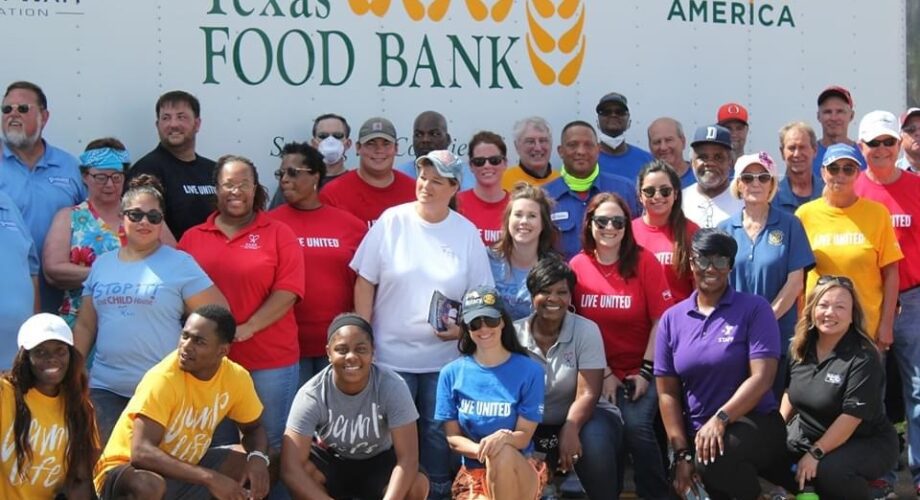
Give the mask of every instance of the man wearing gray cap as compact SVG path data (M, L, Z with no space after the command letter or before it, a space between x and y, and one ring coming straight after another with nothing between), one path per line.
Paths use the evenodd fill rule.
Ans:
M602 97L596 107L598 131L598 138L600 142L600 155L598 161L601 172L618 175L626 178L632 182L636 181L640 169L647 163L651 162L653 158L649 152L625 141L625 133L631 123L627 99L623 94L612 92Z
M915 173L920 173L920 108L916 107L911 107L901 115L900 124L900 129L901 143L904 155L898 160L897 165L900 168Z
M691 164L698 183L683 188L682 207L686 217L702 228L714 227L742 209L744 203L731 195L729 190L730 172L732 165L732 144L729 130L718 125L698 127L691 145L693 151Z
M394 160L397 154L396 133L394 125L386 118L375 117L366 121L360 128L356 150L359 158L358 168L343 175L334 183L327 185L320 193L320 201L350 212L371 226L386 208L415 200L415 182L407 176L394 170Z

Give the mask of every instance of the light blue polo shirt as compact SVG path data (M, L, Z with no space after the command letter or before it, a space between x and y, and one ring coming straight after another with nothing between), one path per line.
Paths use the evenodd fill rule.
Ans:
M0 272L3 276L0 280L0 353L0 370L7 370L11 368L13 359L18 350L17 340L18 330L21 324L32 315L34 298L32 279L39 271L38 253L27 226L13 200L4 192L0 190Z
M40 257L46 235L54 216L61 208L75 206L86 199L87 191L80 174L77 159L68 153L45 142L45 152L32 170L22 163L4 143L2 150L2 159L0 159L0 190L5 191L13 200L19 209L32 237L37 251ZM51 287L40 277L42 309L47 312L56 312L62 300L62 291Z
M735 264L730 275L730 283L735 290L761 296L771 303L785 284L788 273L800 269L807 269L815 265L815 259L802 224L795 216L782 210L771 207L768 214L766 226L759 233L753 242L743 228L742 212L733 215L727 220L720 223L718 227L732 236L738 244ZM784 352L793 333L797 316L796 306L793 306L779 321L779 328L782 336Z
M476 181L468 163L464 161L463 163L463 171L460 191L471 189L475 186ZM414 180L417 179L417 169L415 163L416 159L412 158L400 164L396 164L394 169L405 174Z
M778 208L792 214L803 204L821 197L825 184L820 175L812 175L812 192L810 196L799 198L793 191L788 176L783 179L780 183L776 194L771 204L773 208Z

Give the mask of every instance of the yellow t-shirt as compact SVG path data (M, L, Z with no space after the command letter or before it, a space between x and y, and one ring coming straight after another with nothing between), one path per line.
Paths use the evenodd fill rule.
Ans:
M545 178L535 178L528 174L520 165L516 165L507 169L504 173L501 181L502 187L505 191L511 192L515 184L521 180L533 186L542 186L551 181L560 177L560 171L551 168L549 175Z
M867 333L875 340L880 319L883 288L881 268L902 259L903 255L898 244L888 209L880 203L861 197L857 202L844 209L829 206L822 197L802 205L795 213L802 222L816 259L816 266L807 274L806 295L812 291L820 275L841 275L849 278L853 281L859 301L865 313Z
M249 423L260 417L263 407L256 394L251 376L243 367L225 357L215 376L205 382L180 369L175 350L145 374L133 396L114 427L112 434L95 468L94 482L97 492L101 491L108 470L130 462L134 418L140 414L162 425L166 431L158 448L177 459L192 464L197 464L209 448L215 427L226 416L238 423Z
M7 500L20 499L24 500L45 499L52 499L64 485L67 472L66 463L66 450L68 443L68 433L64 417L64 403L63 396L49 397L34 389L28 391L23 398L32 415L30 438L33 456L25 479L19 477L16 461L14 423L15 413L14 388L7 379L0 379L0 432L2 432L2 448L0 448L0 470L3 476L0 486L0 498Z

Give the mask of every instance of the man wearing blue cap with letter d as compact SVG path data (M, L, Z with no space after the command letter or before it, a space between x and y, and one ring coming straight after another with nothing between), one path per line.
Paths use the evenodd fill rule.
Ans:
M714 227L742 209L744 203L730 194L729 188L733 154L730 131L719 125L700 126L696 131L691 146L693 150L691 160L691 166L698 182L683 189L682 208L687 218L694 222L701 228L709 228Z

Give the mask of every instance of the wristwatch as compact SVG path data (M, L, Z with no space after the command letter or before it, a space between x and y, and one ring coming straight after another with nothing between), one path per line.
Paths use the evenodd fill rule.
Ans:
M812 446L808 451L808 452L814 459L819 461L823 459L825 455L825 453L820 447L816 446Z
M723 410L721 409L717 412L716 416L723 424L728 425L730 419L729 415Z
M692 463L694 459L694 455L692 450L688 449L681 449L683 450L678 450L674 452L674 459L675 463L680 462L685 462Z

